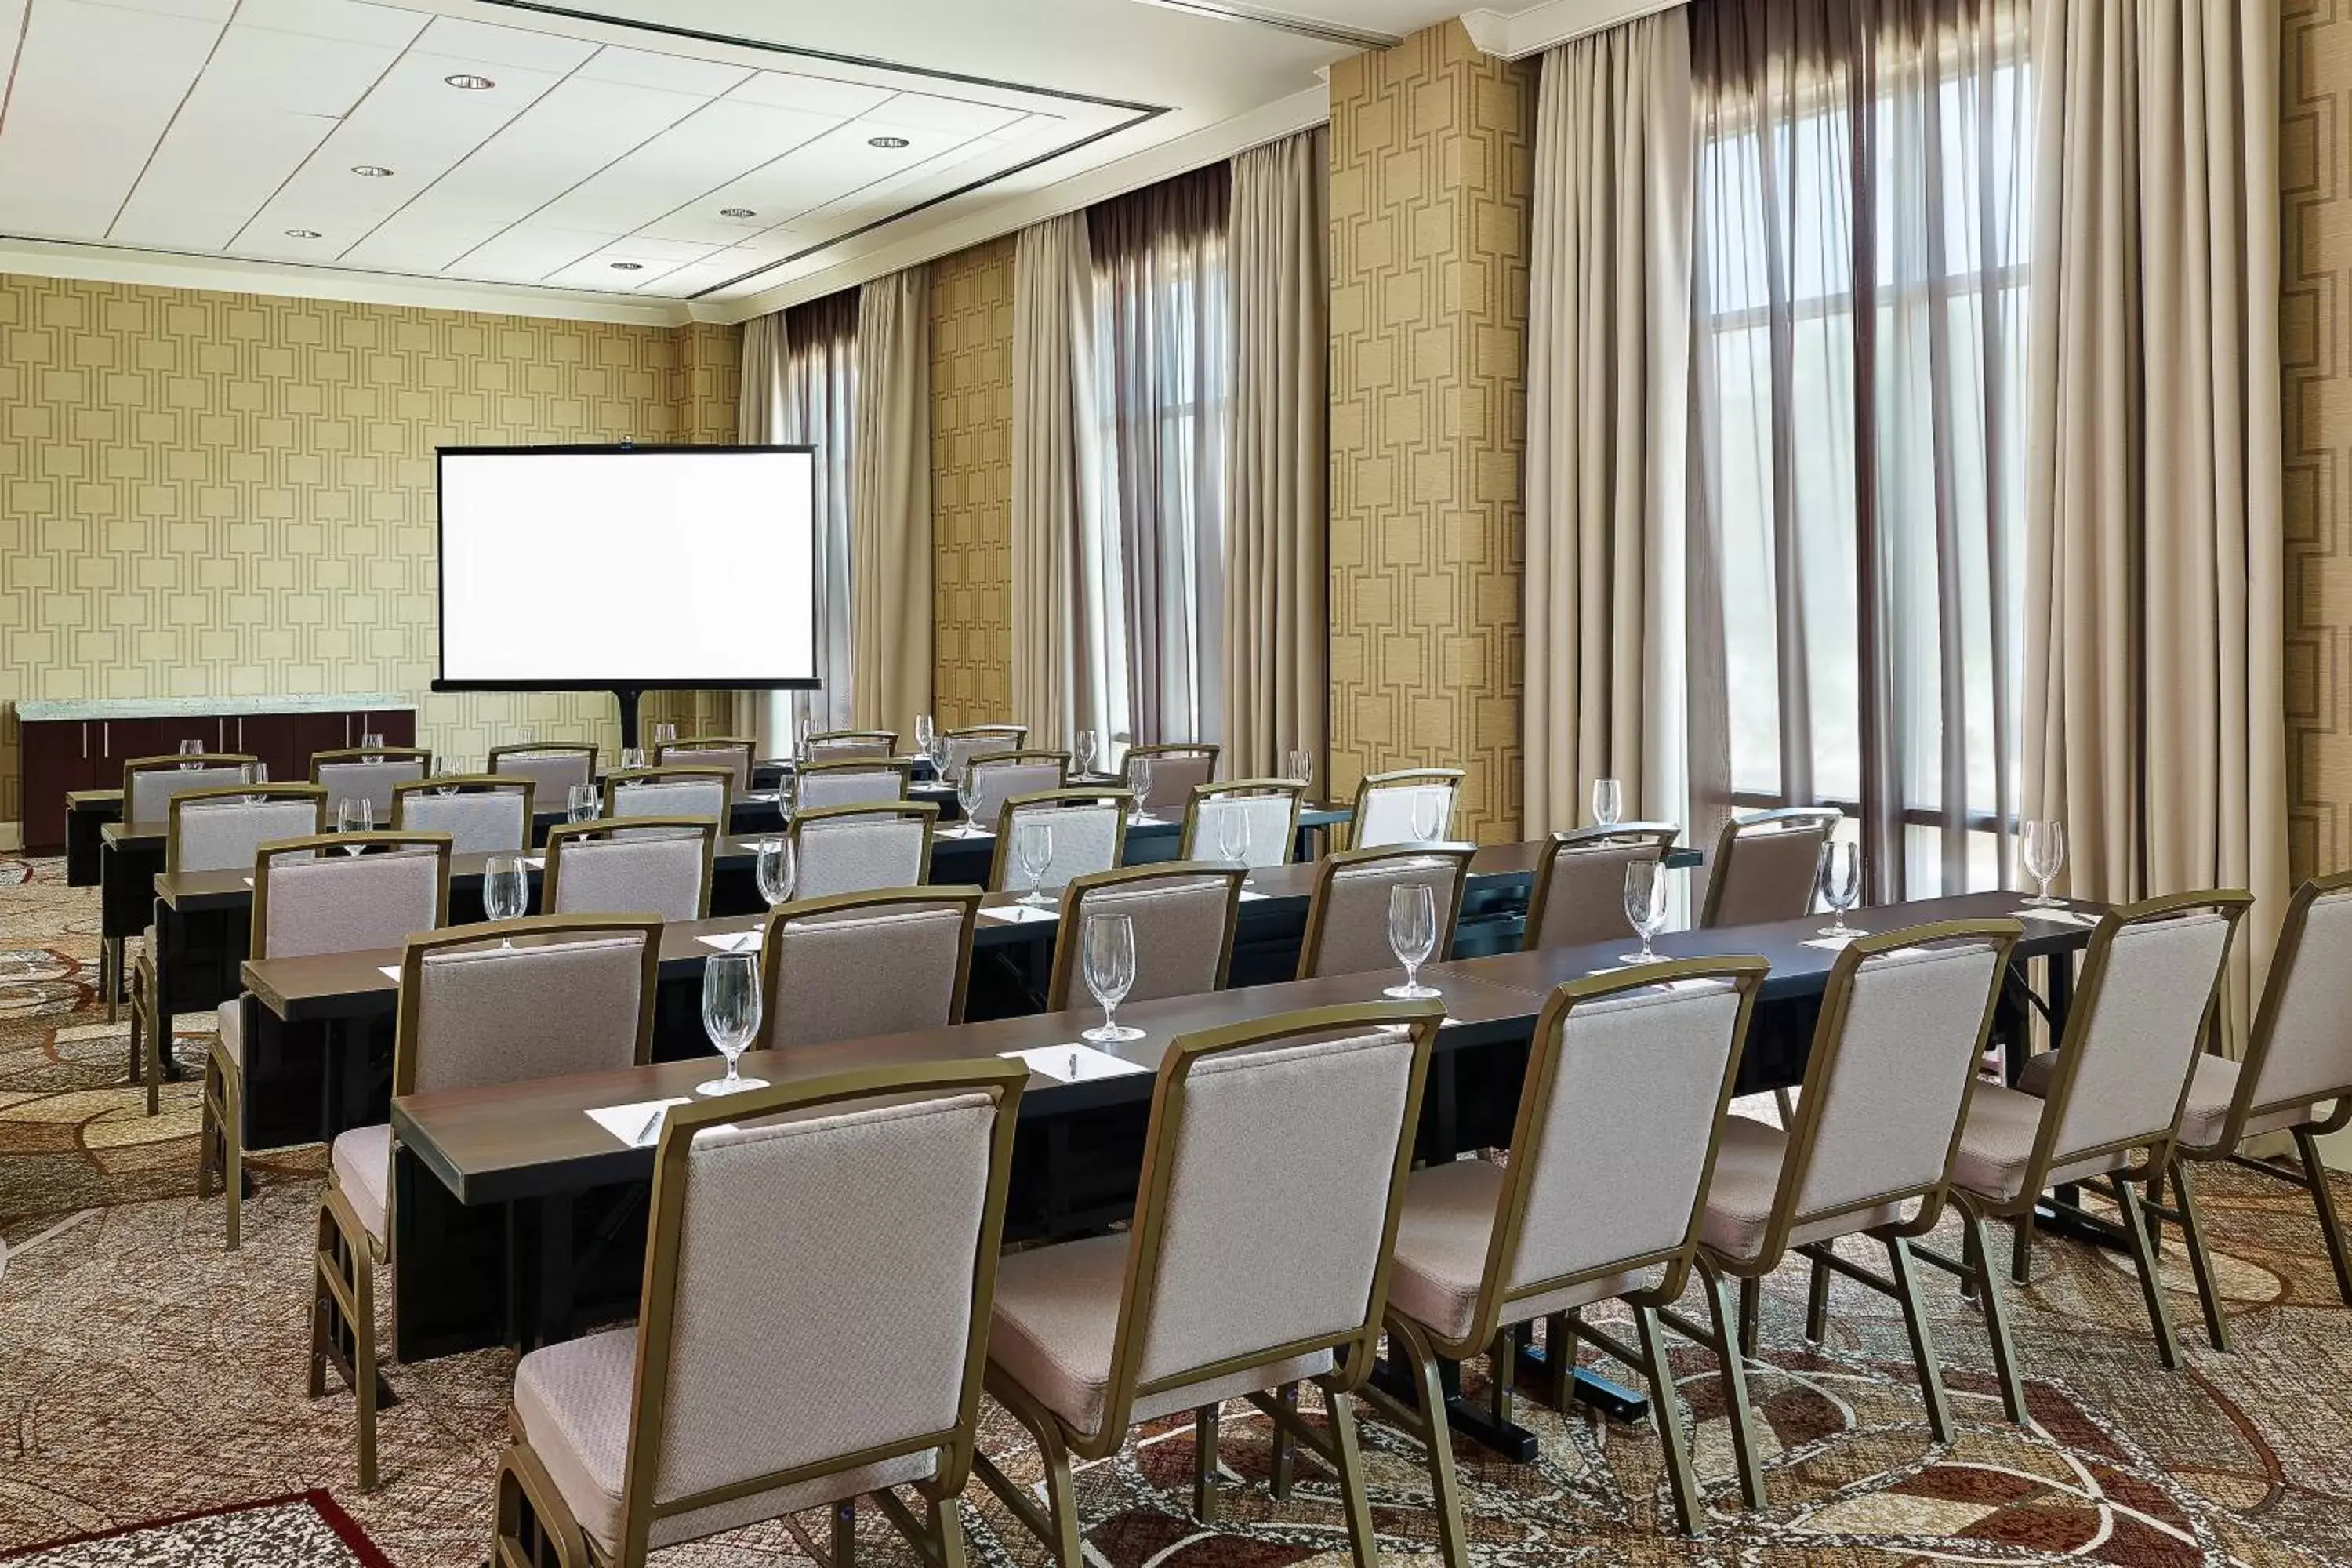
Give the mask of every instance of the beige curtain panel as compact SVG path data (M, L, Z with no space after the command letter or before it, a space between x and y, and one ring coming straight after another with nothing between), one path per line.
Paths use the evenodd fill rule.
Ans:
M2231 1047L2242 1043L2250 982L2265 963L2288 888L2283 681L2281 364L2278 340L2278 8L2275 0L2079 0L2037 6L2033 44L2041 148L2031 419L2024 802L2028 815L2060 817L2070 830L2071 890L2114 900L2216 885L2247 888L2258 899L2233 961Z
M858 300L854 479L850 503L852 718L856 726L911 732L915 716L932 709L932 536L930 490L929 311L927 268L917 267L864 284Z
M1685 475L1689 456L1692 149L1693 126L1688 30L1675 12L1635 21L1551 49L1541 60L1531 242L1526 589L1525 831L1531 836L1581 826L1592 779L1619 777L1631 809L1652 819L1691 821L1687 742Z
M1239 154L1233 162L1227 237L1234 321L1224 523L1223 743L1227 777L1280 774L1293 747L1308 750L1319 778L1328 777L1328 132L1319 127Z
M787 443L786 389L787 345L783 312L778 311L745 321L741 327L740 374L738 410L738 439L746 444L767 445ZM791 731L791 693L740 692L732 694L730 733L755 737L761 755L775 755Z

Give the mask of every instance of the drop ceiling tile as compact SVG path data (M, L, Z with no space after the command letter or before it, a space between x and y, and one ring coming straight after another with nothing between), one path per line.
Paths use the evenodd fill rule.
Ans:
M901 93L866 112L861 121L898 130L972 136L994 132L1024 118L1023 110L916 93Z
M404 100L409 111L419 116L478 112L487 106L501 107L509 114L531 104L562 79L562 72L509 66L481 58L414 48L402 55L370 97L392 97ZM452 75L479 75L495 84L488 89L467 90L450 87L446 79Z
M510 120L515 110L489 102L442 107L436 114L417 114L403 99L374 93L338 126L303 166L253 219L252 229L264 240L290 227L307 227L344 236L343 244L352 244L411 201ZM391 175L375 179L352 173L355 166L390 167Z
M793 72L761 71L731 90L729 97L740 100L845 118L864 112L895 96L892 89Z
M435 17L418 42L425 51L470 58L492 65L562 73L573 69L592 57L600 46L580 40L443 16Z
M613 231L586 232L535 224L507 228L466 255L461 271L466 274L536 280L599 251L618 237Z
M924 163L927 155L950 151L952 143L941 136L936 148L876 149L867 141L874 132L861 121L835 130L712 194L709 205L747 206L783 224L871 184Z
M400 55L399 46L363 43L235 25L225 31L189 98L188 106L223 113L277 110L339 117L350 112Z
M722 203L705 199L703 195L826 132L838 122L830 118L722 100L701 108L559 197L539 216L551 222L588 226L609 226L618 233L654 224L684 206L725 227L718 234L680 234L673 237L724 243L741 232L741 221L717 217Z
M389 5L362 3L358 0L242 0L236 12L236 25L401 48L414 42L431 18L425 14Z
M237 0L92 0L92 4L102 4L110 8L225 23L237 8Z
M578 68L577 75L583 79L714 97L724 94L755 74L751 68L651 51L605 47Z
M509 226L506 221L498 217L421 213L413 207L394 216L336 258L351 264L418 273L438 273ZM250 236L257 248L281 243L262 235Z
M190 104L181 114L152 159L108 237L117 241L160 247L217 250L228 246L251 216L334 128L330 117Z

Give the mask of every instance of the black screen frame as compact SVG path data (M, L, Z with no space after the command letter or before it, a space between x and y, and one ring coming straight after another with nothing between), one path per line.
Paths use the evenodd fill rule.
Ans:
M817 678L765 679L715 676L688 679L647 679L617 675L562 680L472 680L449 679L446 671L446 551L444 547L443 468L451 456L672 456L708 453L803 453L811 457L811 516L814 520L817 447L805 443L677 443L674 444L586 443L580 444L456 445L436 447L435 675L429 689L436 693L707 690L816 690L823 685ZM811 615L807 666L815 668L817 650L816 616ZM811 531L812 583L816 582L819 559L814 525Z

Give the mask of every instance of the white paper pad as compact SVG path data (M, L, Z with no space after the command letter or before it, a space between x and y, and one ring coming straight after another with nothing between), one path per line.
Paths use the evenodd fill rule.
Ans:
M938 837L949 838L980 839L994 837L992 831L983 828L975 828L961 823L941 830Z
M1829 937L1807 940L1803 945L1832 952L1842 952L1858 938L1853 936L1841 937Z
M1019 923L1056 921L1059 917L1056 908L1014 905L982 908L979 912L983 917L1011 923Z
M1151 1072L1150 1068L1079 1043L999 1053L1004 1058L1022 1059L1033 1072L1064 1082L1088 1081Z
M523 858L523 865L528 868L535 870L544 870L546 864L546 858L542 856L528 856Z
M401 970L397 965L379 966L379 973L397 984L401 977Z
M241 879L244 884L249 888L255 886L255 879L249 875Z
M1271 895L1259 891L1244 888L1239 891L1239 899L1243 901L1259 900L1268 899Z
M756 952L761 949L762 933L757 931L702 936L696 938L698 942L724 952Z
M584 1113L627 1147L649 1147L657 1142L669 1107L693 1103L689 1099L681 1097L612 1107L587 1109Z
M2099 919L2084 912L2067 909L2038 907L2025 907L2013 911L2016 919L2081 927L2095 926Z
M742 798L749 802L772 803L778 801L780 797L780 792L772 791L752 791L745 793Z

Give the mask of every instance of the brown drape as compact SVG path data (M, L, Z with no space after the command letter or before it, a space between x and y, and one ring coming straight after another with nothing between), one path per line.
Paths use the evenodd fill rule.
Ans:
M916 715L931 710L933 595L930 472L929 324L928 268L916 267L863 284L858 299L854 477L851 499L851 711L855 725L911 733Z

